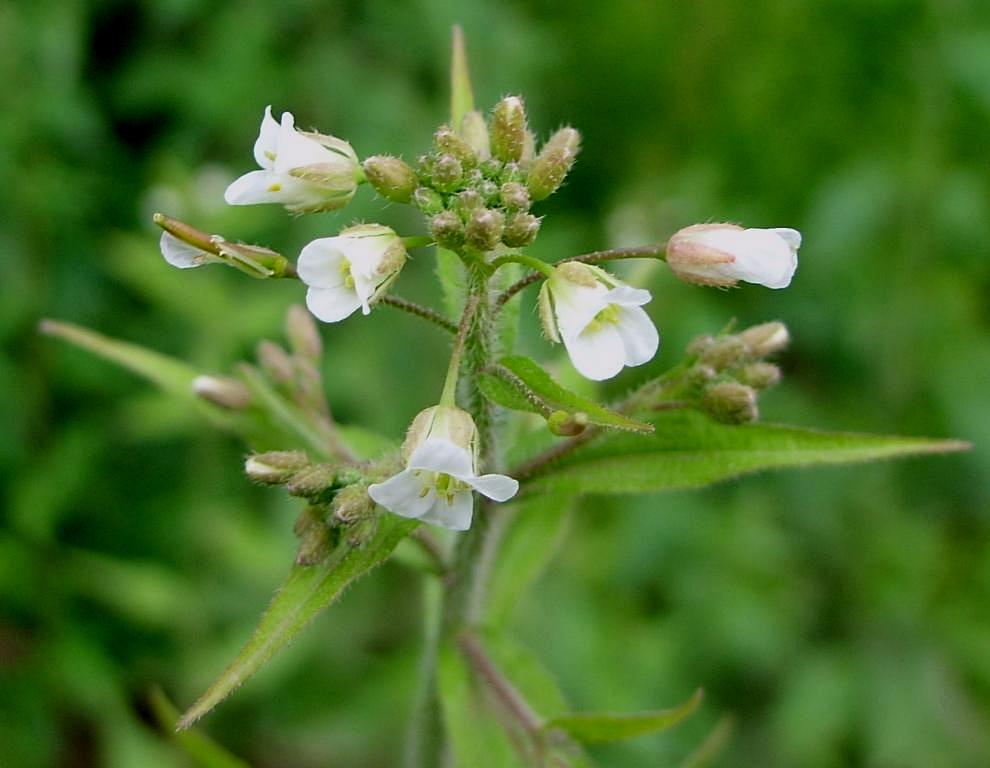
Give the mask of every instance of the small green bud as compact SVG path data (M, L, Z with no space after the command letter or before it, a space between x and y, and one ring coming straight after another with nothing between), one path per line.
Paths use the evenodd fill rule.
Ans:
M482 197L478 191L474 189L467 189L460 192L452 202L451 207L462 219L466 221L473 210L483 207L484 201Z
M295 473L286 484L286 490L290 495L305 498L317 498L332 487L336 481L336 469L330 464L313 464Z
M294 524L293 529L294 534L298 537L302 537L315 526L325 526L326 522L324 518L324 507L316 505L309 505L303 509L297 518Z
M536 155L535 148L536 141L535 136L531 130L527 129L525 134L523 148L520 160L524 163L528 163L532 162Z
M368 495L366 485L360 484L346 485L335 496L332 507L334 518L342 522L351 523L370 515L374 507L374 502Z
M286 350L279 345L268 340L262 340L256 347L256 356L259 364L272 380L280 384L286 384L292 382L295 376L293 362L291 357Z
M294 474L311 465L305 453L298 451L275 451L251 455L246 459L244 470L249 479L262 484L275 485L285 484Z
M528 210L530 203L529 193L527 188L520 182L509 182L503 183L499 191L501 203L506 209L513 210Z
M504 216L500 211L486 208L472 210L465 229L465 240L471 246L482 251L489 251L495 248L501 240L504 226Z
M553 434L560 436L572 437L581 434L587 428L588 422L588 414L581 412L571 414L561 410L552 412L547 419L548 427Z
M502 235L502 241L506 246L514 248L524 247L534 242L540 229L541 219L528 213L516 213L509 217Z
M484 116L479 111L471 111L464 115L460 128L460 134L472 149L479 160L484 161L489 159L491 154L488 130Z
M781 380L781 372L779 366L766 362L758 361L745 366L740 370L737 376L738 380L742 383L750 386L758 390L766 389L775 385Z
M754 358L762 358L772 355L784 349L788 344L790 340L789 332L784 324L779 322L767 322L746 329L737 335L747 347Z
M434 187L441 192L451 193L462 187L464 176L464 170L461 162L452 155L444 154L437 157L434 164L432 178Z
M442 211L433 217L430 223L431 234L438 244L445 248L456 250L461 246L464 240L464 226L457 214L452 211Z
M417 174L409 165L397 157L386 155L378 155L366 159L363 164L363 168L368 181L378 194L390 201L400 203L409 203L418 184Z
M226 377L202 375L194 378L192 385L192 389L195 395L204 400L228 410L240 411L246 409L251 403L252 398L249 390L239 381Z
M505 165L500 161L494 158L490 158L482 163L478 169L484 178L490 180L496 180L500 179Z
M504 165L498 179L501 183L515 182L524 184L527 176L527 172L522 167L520 163L512 162ZM527 196L528 198L528 189Z
M324 561L334 549L334 542L329 529L325 524L315 525L304 533L301 537L295 561L298 566L311 566L316 565Z
M427 187L419 187L413 192L412 201L416 208L426 215L430 215L438 213L444 210L444 204L443 197L436 191Z
M707 389L702 400L702 404L711 416L718 422L729 424L742 424L756 421L758 417L757 399L756 392L753 388L734 381L727 381L714 384Z
M708 334L695 337L687 346L686 351L689 356L699 357L715 345L715 338Z
M347 544L351 547L357 549L363 547L366 543L372 539L378 527L379 518L374 516L368 516L354 522L345 529L345 533Z
M711 366L702 364L698 364L691 367L685 374L687 383L691 386L700 388L705 386L717 376L717 371Z
M738 365L744 361L749 351L746 345L736 336L719 337L701 356L700 360L703 364L710 365L719 372Z
M458 159L464 168L474 168L478 162L478 156L471 144L448 126L443 126L434 133L434 142L438 152L452 156Z
M484 180L475 187L487 204L497 207L500 205L500 188L498 184L492 181Z
M422 154L417 159L417 167L416 171L420 184L424 186L432 186L433 181L432 179L435 161L435 157L430 154Z
M580 146L580 136L573 128L562 128L555 133L542 149L533 163L526 182L532 199L538 201L547 198L560 187L572 167Z
M286 335L293 353L297 356L317 364L322 356L322 339L312 315L301 305L294 304L289 308L286 318Z
M493 111L491 126L491 149L494 157L505 162L518 161L522 156L527 129L525 108L522 99L516 96L511 96L503 99L496 105Z

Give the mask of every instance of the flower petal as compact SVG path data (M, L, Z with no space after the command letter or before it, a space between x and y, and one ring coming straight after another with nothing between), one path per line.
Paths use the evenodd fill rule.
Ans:
M641 306L647 304L652 300L652 296L648 290L635 288L625 284L621 284L608 291L605 297L606 301L610 304L616 304L622 306Z
M285 205L297 204L297 200L307 200L312 196L306 193L307 184L288 176L282 176L268 170L256 170L243 175L230 184L225 191L224 198L229 205L246 205L270 203L277 203Z
M505 475L497 474L487 474L483 476L459 478L466 482L483 495L495 501L503 502L513 497L518 492L519 484L515 479Z
M626 366L636 366L644 364L651 360L655 355L659 345L659 333L648 315L640 306L618 306L618 320L616 327L624 348Z
M473 498L471 493L467 491L462 491L455 494L449 502L446 498L437 497L431 507L421 518L425 522L441 526L452 530L461 531L467 530L471 524L473 513Z
M783 288L789 285L797 266L797 256L793 244L796 235L799 243L800 237L796 231L790 230L786 237L781 235L778 230L756 229L748 229L738 235L739 241L735 250L736 262L732 265L734 274L740 279L748 282L760 284L770 288Z
M311 241L301 250L297 265L297 269L300 279L310 287L319 288L326 288L339 286L344 284L344 277L343 264L346 259L346 255L341 247L341 237L328 237Z
M304 137L295 129L293 115L288 112L283 113L278 136L278 152L275 162L275 170L280 173L287 173L293 169L300 168L310 165L328 164L339 165L343 159L341 156L327 149L314 140Z
M272 116L271 105L266 107L260 128L259 135L254 145L254 157L260 168L269 170L273 169L277 154L279 125Z
M437 500L435 492L431 487L426 494L422 493L424 486L423 480L414 470L406 469L381 483L373 484L368 487L368 494L373 501L392 512L406 518L421 518L427 513Z
M341 284L341 285L322 288L312 287L306 292L306 306L312 314L323 322L337 322L349 316L362 305L354 290Z
M188 244L180 240L168 232L163 232L160 241L160 249L165 260L174 267L184 269L197 267L210 262L221 260L212 254Z
M800 248L802 241L802 236L800 232L791 228L774 228L768 231L774 232L782 238L794 252Z
M463 479L474 475L473 461L469 451L447 440L433 437L429 437L417 447L409 458L408 465L410 469L424 469L448 474Z
M579 373L589 379L599 381L613 377L622 369L625 359L624 345L617 328L614 324L604 324L594 330L585 332L570 338L563 336L564 343L572 363Z
M563 281L555 281L551 278L551 292L554 302L554 310L557 320L559 334L565 341L569 337L574 337L581 333L597 314L607 307L609 302L606 297L610 290L603 285L585 286Z

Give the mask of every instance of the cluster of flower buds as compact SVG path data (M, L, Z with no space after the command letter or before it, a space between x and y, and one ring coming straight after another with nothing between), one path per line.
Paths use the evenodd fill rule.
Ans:
M686 363L689 367L685 377L689 395L697 399L703 409L719 422L731 424L749 423L757 420L759 414L757 400L759 392L778 383L781 376L779 367L765 359L784 349L789 342L789 333L781 322L770 322L751 327L737 334L724 334L717 337L703 336L694 340L688 347Z
M300 540L296 560L299 565L312 565L323 561L341 541L345 541L352 546L359 546L373 533L377 518L374 511L374 503L368 494L368 482L352 469L342 469L335 465L311 462L307 455L300 451L276 451L251 455L245 461L245 474L252 480L262 484L283 486L290 495L307 500L308 504L297 519L294 529Z
M503 99L494 107L489 122L478 112L467 113L459 127L442 126L434 135L432 152L420 156L415 169L398 158L386 155L370 157L362 163L367 180L383 197L394 202L411 203L430 218L430 231L438 244L454 250L469 248L479 252L489 252L501 245L511 248L525 247L535 241L541 221L530 212L531 204L546 198L559 188L573 164L581 143L577 130L565 127L555 132L537 154L534 136L528 125L522 98L511 96Z

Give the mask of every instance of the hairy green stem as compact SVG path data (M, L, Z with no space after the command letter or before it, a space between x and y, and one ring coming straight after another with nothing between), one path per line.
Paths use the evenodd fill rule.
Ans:
M384 304L409 313L421 318L429 321L451 333L457 333L458 326L449 321L437 312L432 309L393 295L387 294L379 299L379 303Z

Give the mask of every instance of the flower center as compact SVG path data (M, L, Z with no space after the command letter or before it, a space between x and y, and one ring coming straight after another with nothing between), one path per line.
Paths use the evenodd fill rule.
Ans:
M445 473L439 472L433 473L420 470L414 474L422 477L425 472L424 482L419 497L424 497L429 493L431 486L436 492L438 497L443 498L450 506L453 502L454 498L457 494L470 488L468 484Z
M619 321L619 309L617 305L613 304L609 304L595 315L591 322L585 328L585 332L595 332L609 324L617 324Z
M344 285L348 288L355 288L355 282L351 272L351 263L348 259L344 259L341 263L340 267L340 271L344 278Z

